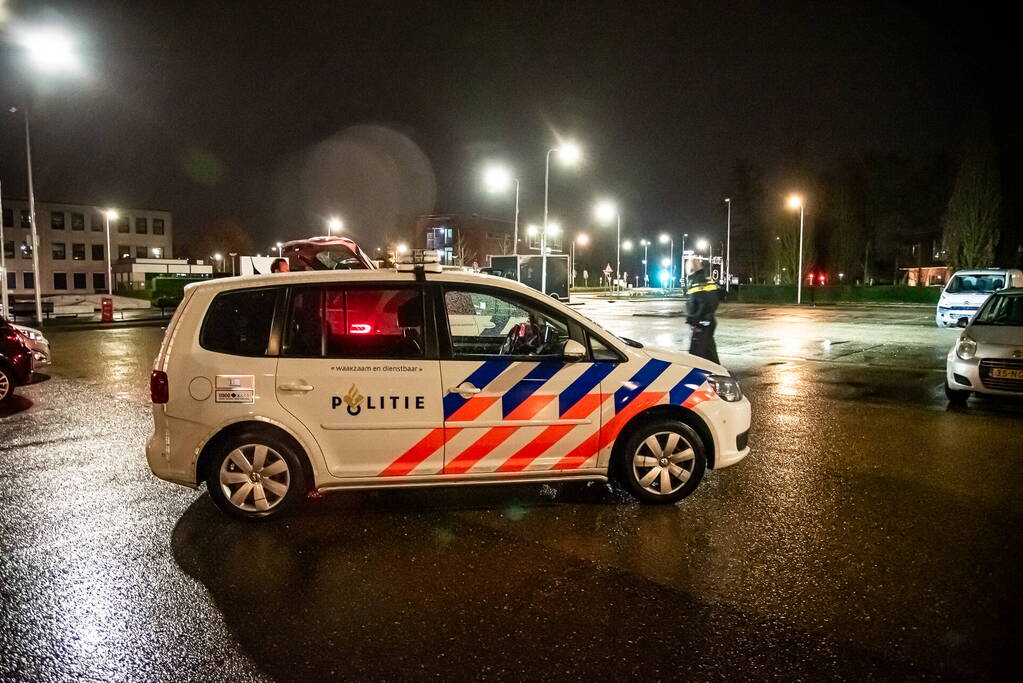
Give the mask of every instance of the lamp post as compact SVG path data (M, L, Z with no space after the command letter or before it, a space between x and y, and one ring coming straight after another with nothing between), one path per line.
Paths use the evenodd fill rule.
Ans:
M575 287L576 273L576 264L575 249L576 245L585 246L589 243L589 236L585 233L579 233L572 242L571 247L571 258L570 271L572 274L572 286Z
M513 181L515 185L515 204L513 238L513 254L518 254L518 236L520 197L520 182L507 167L499 165L491 165L484 170L484 183L490 192L504 192Z
M118 219L119 215L118 211L114 209L107 209L103 211L105 232L106 232L107 268L107 286L108 292L111 296L114 291L112 276L112 261L111 244L110 221Z
M278 241L275 245L275 247L278 251L278 258L282 257L282 251L283 243Z
M802 197L797 194L791 194L788 199L788 206L793 209L798 208L800 220L798 257L798 261L796 277L797 281L797 304L801 304L802 263L803 238L804 218L804 202Z
M725 289L728 293L730 286L730 234L731 212L731 198L725 198L725 202L727 206L726 237L725 270Z
M674 273L673 238L666 234L661 234L659 238L660 243L670 243L669 262L669 285L673 286L674 282Z
M621 214L614 203L608 200L603 200L596 205L594 211L596 219L603 224L607 224L616 219L617 224L615 276L617 280L621 275L620 261L621 249Z
M680 278L683 291L687 290L688 282L688 275L685 262L686 258L686 254L685 243L688 233L683 233L682 240L681 259Z
M0 317L6 316L8 304L8 296L6 266L5 242L2 215L2 183L0 183Z
M571 142L563 142L557 147L549 149L546 154L545 167L544 214L543 231L541 237L541 290L543 294L547 294L546 288L547 260L546 238L548 230L549 212L549 182L550 158L552 153L557 152L562 164L573 165L578 162L581 156L581 152L578 146Z
M338 216L332 216L327 221L327 237L331 237L334 232L341 232L344 226L343 222Z
M640 243L644 250L643 267L644 265L644 286L649 286L649 276L648 253L648 249L650 242L645 239L641 239Z

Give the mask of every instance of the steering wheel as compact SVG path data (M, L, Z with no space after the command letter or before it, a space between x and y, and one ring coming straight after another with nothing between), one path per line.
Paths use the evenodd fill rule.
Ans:
M538 339L538 335L535 327L531 322L515 324L509 331L503 344L500 351L500 355L524 355L536 352L534 346Z

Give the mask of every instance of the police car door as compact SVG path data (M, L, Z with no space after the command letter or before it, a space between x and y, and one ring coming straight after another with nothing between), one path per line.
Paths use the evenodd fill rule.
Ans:
M441 451L423 458L408 466L395 458L421 442L439 441L443 432L439 366L432 320L427 321L422 287L416 283L292 286L277 373L277 397L283 407L307 426L321 445L329 472L336 477L375 477L381 475L419 475L439 473L443 464Z
M570 338L585 344L583 328L554 309L503 289L451 284L443 289L443 316L438 332L441 341L443 402L445 425L445 474L507 473L510 477L528 472L564 469L563 460L582 444L596 440L599 429L600 380L611 371L613 364L584 361L566 362L561 350Z

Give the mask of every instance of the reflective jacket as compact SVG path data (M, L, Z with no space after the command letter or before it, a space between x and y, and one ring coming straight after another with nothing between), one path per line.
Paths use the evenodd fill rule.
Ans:
M719 302L719 288L715 282L707 278L705 273L702 269L695 272L689 276L689 286L687 290L688 301L687 306L687 322L691 325L701 325L706 326L714 322L715 312Z

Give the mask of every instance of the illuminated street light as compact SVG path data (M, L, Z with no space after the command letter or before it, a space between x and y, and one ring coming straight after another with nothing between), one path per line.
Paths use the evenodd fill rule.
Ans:
M615 271L616 279L620 278L621 274L620 263L621 241L621 216L620 212L615 204L608 200L602 200L595 206L594 213L597 220L603 224L607 224L616 220L617 224L616 251L616 260Z
M577 271L576 268L575 249L576 243L581 246L585 246L589 244L589 236L585 233L581 233L576 236L571 245L571 261L570 270L572 274L572 286L575 286L576 275Z
M515 206L513 240L513 253L518 254L519 201L520 197L520 182L518 178L513 176L512 172L505 166L495 164L485 168L483 174L484 184L489 191L499 193L506 191L514 181L515 187Z
M109 208L103 211L105 230L106 234L107 276L107 289L109 294L113 294L114 290L112 278L112 264L111 243L110 222L118 220L119 212L115 209Z
M644 286L649 286L649 275L648 252L648 248L650 244L650 241L645 239L641 239L640 244L644 249L644 256L643 260L644 272Z
M561 230L560 223L552 221L548 224L546 232L550 235L555 236L560 234Z
M589 236L585 233L580 233L576 238L575 242L581 246L585 246L589 244Z
M627 251L631 251L633 244L631 240L625 240L621 245L623 250Z
M789 196L787 202L789 208L794 209L799 209L800 224L799 233L799 241L798 260L796 276L797 286L797 304L801 304L802 266L803 236L804 222L804 199L799 195L794 193Z
M277 248L278 252L279 258L282 257L282 251L283 243L281 242L277 242L275 246Z
M400 255L404 254L408 252L408 246L404 243L400 243L396 245L396 254Z
M527 228L526 232L528 236L534 237L540 233L540 228L534 224L530 224Z
M674 281L674 267L673 244L673 238L667 234L662 233L659 237L660 244L669 243L670 245L670 253L669 263L665 266L669 268L669 283L673 285Z
M731 209L732 207L730 198L725 198L725 202L727 206L726 239L726 248L724 269L725 271L725 287L727 293L729 291L731 278L730 271L730 236L731 214Z
M223 257L220 253L215 253L211 256L214 261L214 271L216 272L221 261Z
M541 234L541 292L547 295L546 286L547 263L546 230L549 219L549 182L550 160L551 154L557 152L560 161L565 165L576 165L581 158L581 150L575 143L568 141L561 141L557 147L551 148L547 151L545 161L544 219L543 224L544 230Z
M338 216L333 216L328 219L327 224L328 231L326 236L330 237L334 232L341 232L344 226L343 222Z

